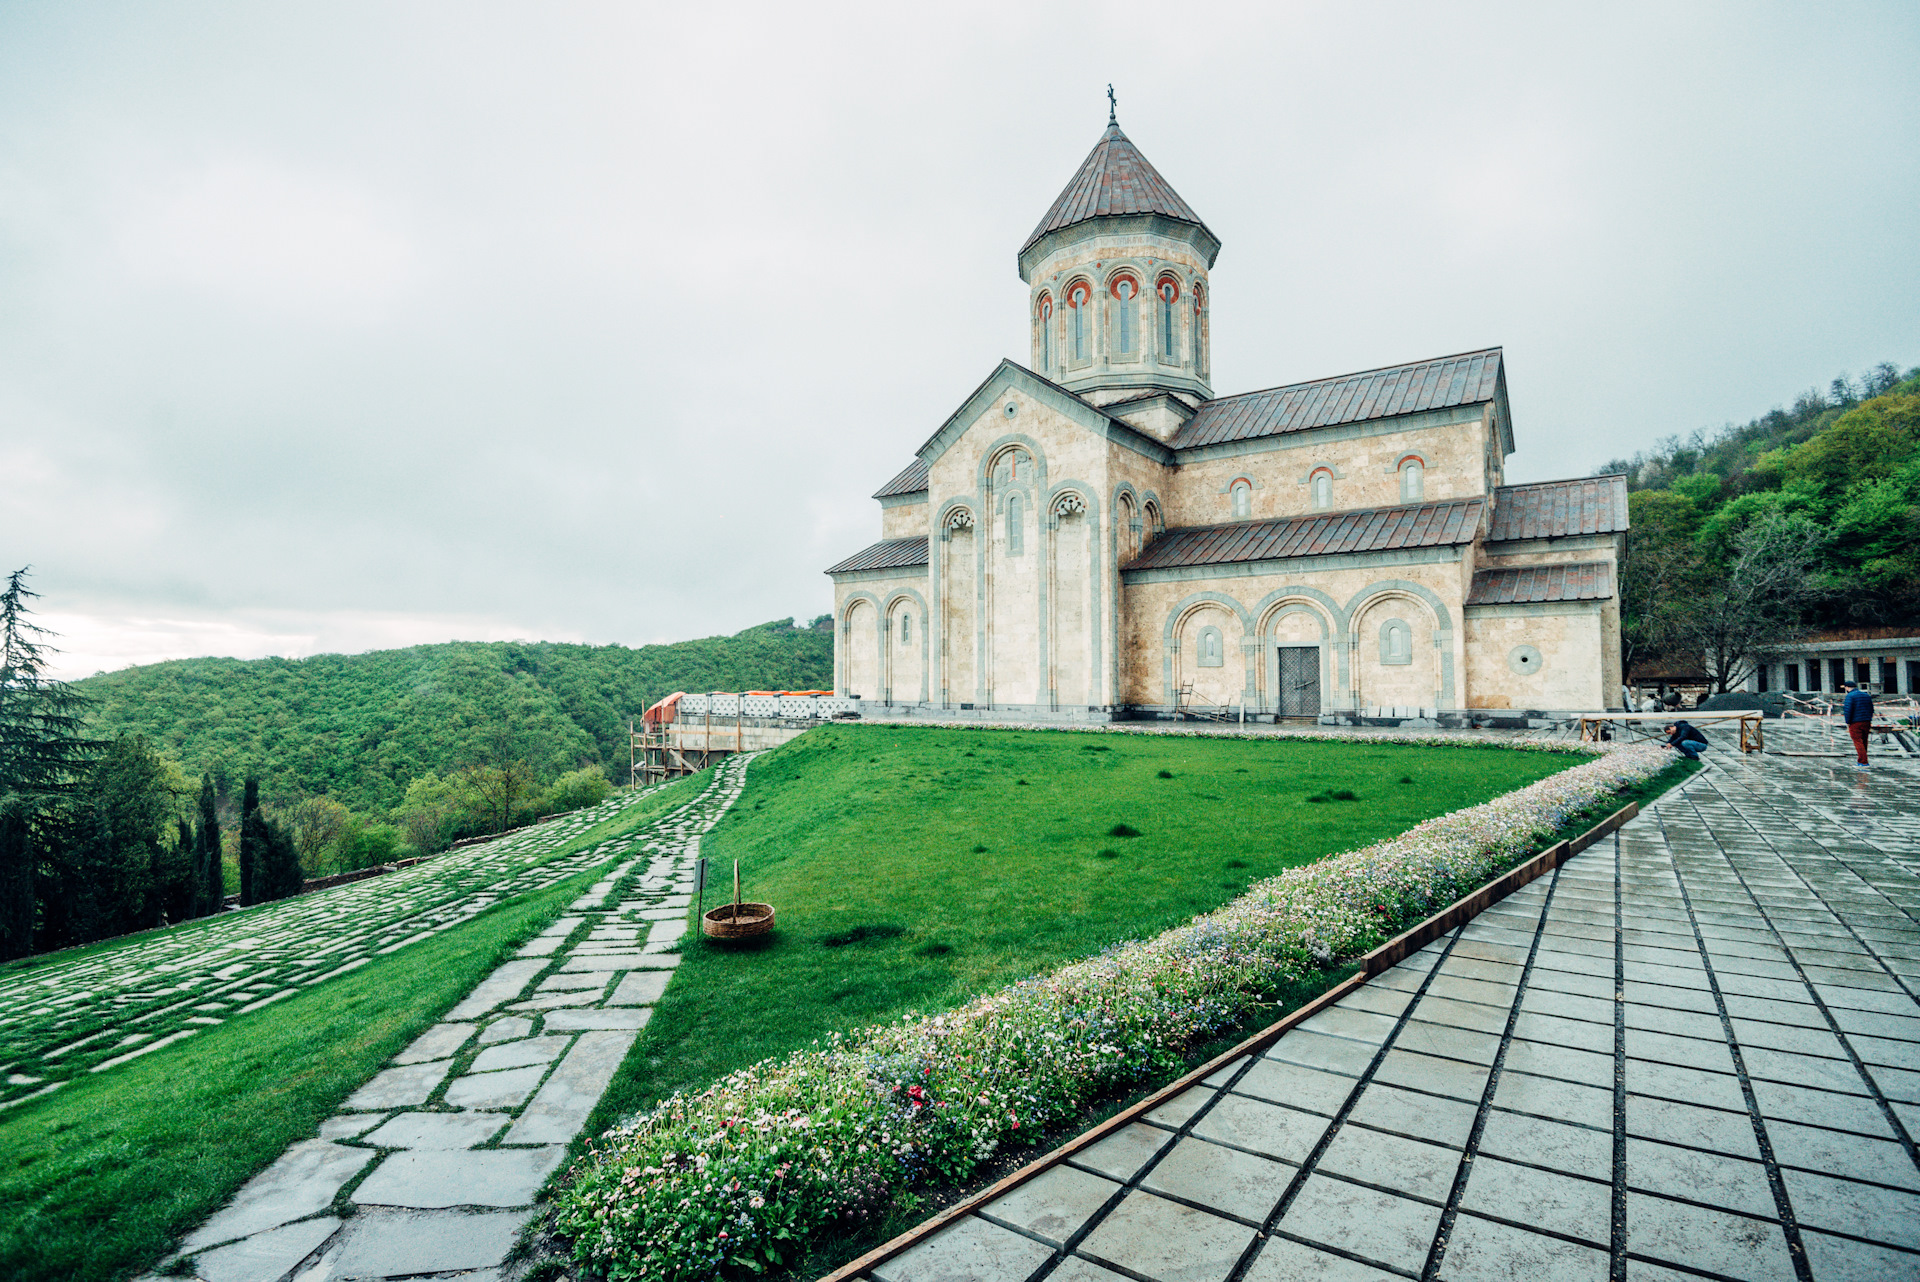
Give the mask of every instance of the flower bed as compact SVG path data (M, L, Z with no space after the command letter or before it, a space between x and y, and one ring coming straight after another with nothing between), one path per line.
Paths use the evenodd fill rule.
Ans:
M959 1182L1002 1144L1077 1115L1094 1099L1178 1070L1189 1045L1232 1029L1286 986L1368 950L1513 865L1571 815L1660 772L1672 759L1655 745L1621 747L1493 801L1426 821L1398 837L1265 879L1224 907L1150 940L1129 942L936 1016L911 1016L750 1066L697 1093L674 1096L590 1144L557 1208L555 1228L573 1239L575 1260L610 1278L706 1279L791 1258L808 1238L835 1223L875 1219L917 1185Z

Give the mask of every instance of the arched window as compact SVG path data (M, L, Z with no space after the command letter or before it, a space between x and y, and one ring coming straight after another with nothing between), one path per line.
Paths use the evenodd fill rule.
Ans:
M1046 373L1051 371L1051 354L1052 344L1051 323L1052 303L1049 296L1043 295L1040 300L1038 308L1039 354L1039 367L1041 372Z
M1418 458L1410 457L1401 462L1401 502L1410 503L1424 501L1424 465Z
M1009 555L1020 555L1023 551L1023 506L1021 496L1017 493L1009 496L1007 502L1007 549Z
M904 645L910 643L912 638L911 619L911 613L902 613L900 620L900 643Z
M1251 515L1251 485L1246 479L1240 479L1233 482L1230 488L1231 512L1233 519L1248 519Z
M1193 369L1197 373L1204 373L1204 346L1203 337L1205 304L1203 288L1197 284L1193 287L1193 311L1191 337L1191 357Z
M1148 501L1143 507L1143 543L1149 543L1163 531L1164 526L1158 506L1152 501Z
M1068 300L1071 313L1071 338L1072 360L1077 363L1088 361L1089 331L1087 314L1089 307L1091 291L1085 282L1078 282L1069 289Z
M1331 510L1332 504L1332 476L1329 471L1322 469L1314 473L1311 479L1312 508L1317 511Z
M1406 665L1412 662L1411 644L1412 634L1410 626L1401 619L1391 619L1382 624L1380 635L1380 660L1383 665Z
M1178 359L1175 347L1175 306L1179 293L1177 284L1172 279L1162 278L1157 285L1159 327L1160 331L1160 351L1163 361L1174 364Z
M1218 627L1208 626L1201 629L1198 636L1198 667L1222 667L1224 662L1224 650L1222 633Z
M1118 302L1117 312L1118 352L1124 355L1132 355L1137 351L1137 344L1134 300L1137 293L1137 284L1131 277L1122 276L1115 280L1112 289L1113 295Z
M1132 496L1122 493L1117 506L1117 529L1120 561L1124 565L1138 555L1140 544L1140 524Z

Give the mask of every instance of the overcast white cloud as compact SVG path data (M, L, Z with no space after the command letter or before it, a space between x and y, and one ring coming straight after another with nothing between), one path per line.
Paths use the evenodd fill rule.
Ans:
M1912 5L1345 5L964 7L329 4L0 5L0 561L32 565L71 674L186 654L303 654L447 639L521 637L635 644L701 635L830 606L822 567L879 536L872 490L889 477L1002 355L1025 357L1024 299L1014 252L1098 136L1111 80L1130 136L1225 241L1213 274L1216 389L1225 393L1499 343L1507 346L1522 479L1578 474L1669 434L1743 418L1882 359L1920 363L1920 9Z

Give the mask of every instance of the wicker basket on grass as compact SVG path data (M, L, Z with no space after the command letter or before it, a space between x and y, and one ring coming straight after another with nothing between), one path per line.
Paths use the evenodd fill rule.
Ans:
M775 911L771 904L751 902L726 903L704 913L701 927L706 936L723 939L742 938L762 934L774 927Z

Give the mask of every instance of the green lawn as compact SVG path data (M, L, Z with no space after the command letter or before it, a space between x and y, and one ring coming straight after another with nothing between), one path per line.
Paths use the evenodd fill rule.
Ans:
M99 1076L84 1074L56 1093L0 1116L0 1277L10 1282L104 1282L150 1266L295 1140L308 1138L339 1103L604 873L602 862L565 881L493 909L367 966ZM554 857L642 825L666 808L696 796L705 775L670 786L541 857ZM181 928L210 930L231 917Z
M587 1135L677 1089L701 1086L739 1067L804 1045L821 1033L949 1005L1124 939L1150 936L1226 902L1257 878L1398 833L1428 817L1490 799L1575 764L1583 757L1466 747L837 725L817 730L754 762L742 799L704 844L716 891L742 863L746 897L775 904L779 926L762 948L692 946L652 1020L587 1130Z

